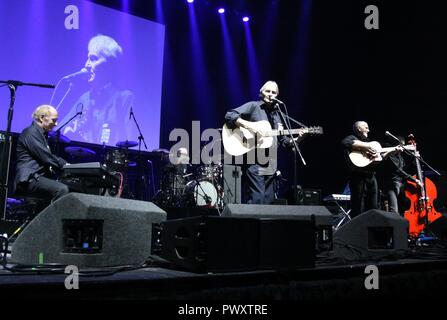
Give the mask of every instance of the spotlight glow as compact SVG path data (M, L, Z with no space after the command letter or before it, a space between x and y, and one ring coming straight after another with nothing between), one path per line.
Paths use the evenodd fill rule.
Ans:
M187 0L188 3L193 3L195 1L193 0Z
M225 13L225 9L223 8L219 8L218 11L218 13L222 14Z
M247 22L251 19L247 16L244 16L242 20L243 22Z

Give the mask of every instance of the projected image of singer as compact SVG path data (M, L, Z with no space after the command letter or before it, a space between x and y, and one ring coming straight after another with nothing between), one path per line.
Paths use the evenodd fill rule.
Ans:
M87 79L90 89L82 94L71 109L59 123L64 124L78 112L82 111L82 115L76 117L62 129L62 133L74 140L111 145L124 140L134 140L138 136L134 132L134 126L130 114L134 99L133 93L128 90L118 90L116 80L120 77L119 69L123 54L123 48L112 38L105 35L97 35L88 42L88 55L84 68L78 72L68 76L64 79L79 78Z

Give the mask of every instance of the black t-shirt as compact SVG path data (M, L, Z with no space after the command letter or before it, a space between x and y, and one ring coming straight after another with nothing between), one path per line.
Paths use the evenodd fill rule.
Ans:
M351 173L366 174L370 175L375 173L377 164L373 162L369 165L365 167L358 167L353 164L350 159L349 154L353 151L352 146L356 140L364 142L370 142L370 140L362 135L351 134L344 138L341 142L343 146L343 151L345 162L348 168Z

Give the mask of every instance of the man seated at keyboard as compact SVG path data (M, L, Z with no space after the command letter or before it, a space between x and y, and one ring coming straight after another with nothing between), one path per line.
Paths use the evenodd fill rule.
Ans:
M48 134L57 123L58 117L58 113L56 109L49 105L41 105L34 110L33 115L33 120L32 124L23 130L18 139L17 146L17 159L16 174L14 182L14 187L18 194L25 196L34 196L47 199L53 201L70 192L68 187L64 184L54 180L51 177L54 172L61 169L67 162L63 159L53 154L50 149L48 143Z

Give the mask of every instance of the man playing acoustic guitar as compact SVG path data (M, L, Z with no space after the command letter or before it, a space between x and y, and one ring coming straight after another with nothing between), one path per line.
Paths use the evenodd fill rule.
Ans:
M279 112L276 106L276 98L279 92L278 84L273 81L268 81L261 87L259 96L262 99L258 101L250 101L235 109L228 111L225 116L226 124L231 128L244 128L256 135L258 139L262 140L263 132L256 126L255 122L263 121L268 121L273 129L282 130L283 126ZM254 204L271 204L274 199L274 185L275 175L277 168L276 154L277 140L276 136L272 136L272 146L267 150L267 156L270 160L265 163L260 163L258 155L253 163L246 163L244 170L245 178L248 185L248 199L247 203ZM292 139L285 135L279 135L279 141L282 146L292 146ZM298 137L302 135L299 131Z
M378 187L375 172L375 167L373 162L367 166L363 167L356 166L350 159L350 154L355 151L358 151L369 156L371 158L375 158L380 151L375 144L368 139L369 127L365 121L356 121L353 126L353 133L342 140L342 144L344 148L344 155L350 171L349 184L351 195L351 209L350 216L353 218L363 212L372 209L378 209ZM386 154L382 154L382 157L386 157Z

